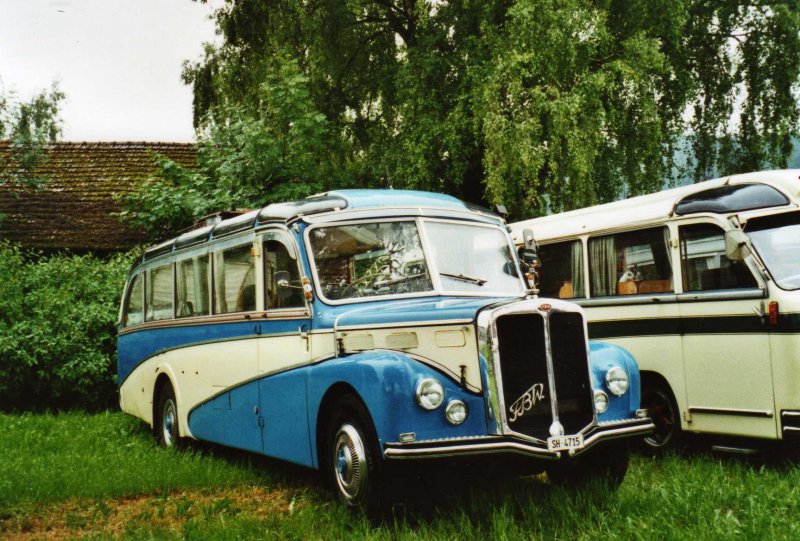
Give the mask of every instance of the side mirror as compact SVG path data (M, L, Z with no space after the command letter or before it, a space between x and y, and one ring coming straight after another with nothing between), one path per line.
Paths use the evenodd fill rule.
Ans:
M536 251L532 249L521 247L518 252L521 261L530 267L535 269L541 267L541 262Z
M725 231L725 244L726 256L733 261L742 261L748 253L747 243L748 239L747 235L740 229L733 230Z
M276 292L280 300L285 300L292 296L292 289L303 288L300 286L292 286L290 282L291 277L289 271L277 271L274 276L274 280L278 290Z

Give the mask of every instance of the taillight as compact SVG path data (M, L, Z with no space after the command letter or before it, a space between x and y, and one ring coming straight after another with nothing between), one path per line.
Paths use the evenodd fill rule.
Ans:
M779 305L777 301L771 301L768 306L769 320L771 325L778 325L779 309Z

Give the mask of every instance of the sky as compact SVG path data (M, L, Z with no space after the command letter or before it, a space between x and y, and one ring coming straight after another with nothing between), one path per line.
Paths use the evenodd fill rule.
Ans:
M19 100L29 100L36 92L49 88L55 80L66 96L61 108L64 141L155 141L186 142L194 140L191 88L181 82L180 76L183 62L200 60L204 42L215 41L214 22L208 18L217 2L205 4L188 0L0 0L0 93L14 92Z

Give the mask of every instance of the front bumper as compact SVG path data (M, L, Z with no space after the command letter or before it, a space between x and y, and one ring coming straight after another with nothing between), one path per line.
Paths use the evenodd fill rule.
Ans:
M564 454L579 455L598 443L613 439L643 436L649 433L655 428L653 422L648 418L636 418L593 424L581 432L584 436L584 446L570 451L550 451L545 444L515 436L484 436L418 441L409 443L393 442L385 444L384 455L387 459L397 460L439 458L475 455L500 454L514 454L547 459L558 459Z

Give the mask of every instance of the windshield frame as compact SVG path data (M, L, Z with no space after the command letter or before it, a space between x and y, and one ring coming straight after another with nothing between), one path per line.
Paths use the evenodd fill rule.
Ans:
M505 228L499 225L483 222L414 216L384 218L372 216L372 217L355 220L323 222L315 222L304 229L303 235L309 266L313 279L313 286L317 297L326 304L339 305L390 300L399 300L424 297L446 296L453 297L484 297L488 298L507 297L523 297L527 291L513 241ZM318 228L390 222L413 222L417 229L424 258L432 285L431 289L425 291L395 294L353 297L342 299L330 299L324 295L317 269L316 259L310 236L311 232ZM517 294L494 291L460 291L452 289L444 289L437 263L433 258L426 222L447 223L470 227L478 227L496 230L502 234L508 246L520 286Z
M769 275L770 280L780 289L784 291L796 291L800 290L800 284L796 287L789 287L782 285L775 275L773 262L764 256L764 251L754 239L752 235L753 231L748 231L748 226L751 222L765 219L794 216L798 218L797 223L791 225L800 225L800 210L795 208L789 211L783 210L778 212L749 216L743 228L744 233L746 234L749 240L749 244L753 256L757 258L760 263ZM765 228L757 231L764 231L776 228ZM797 273L800 274L800 268ZM785 279L785 276L780 279Z

